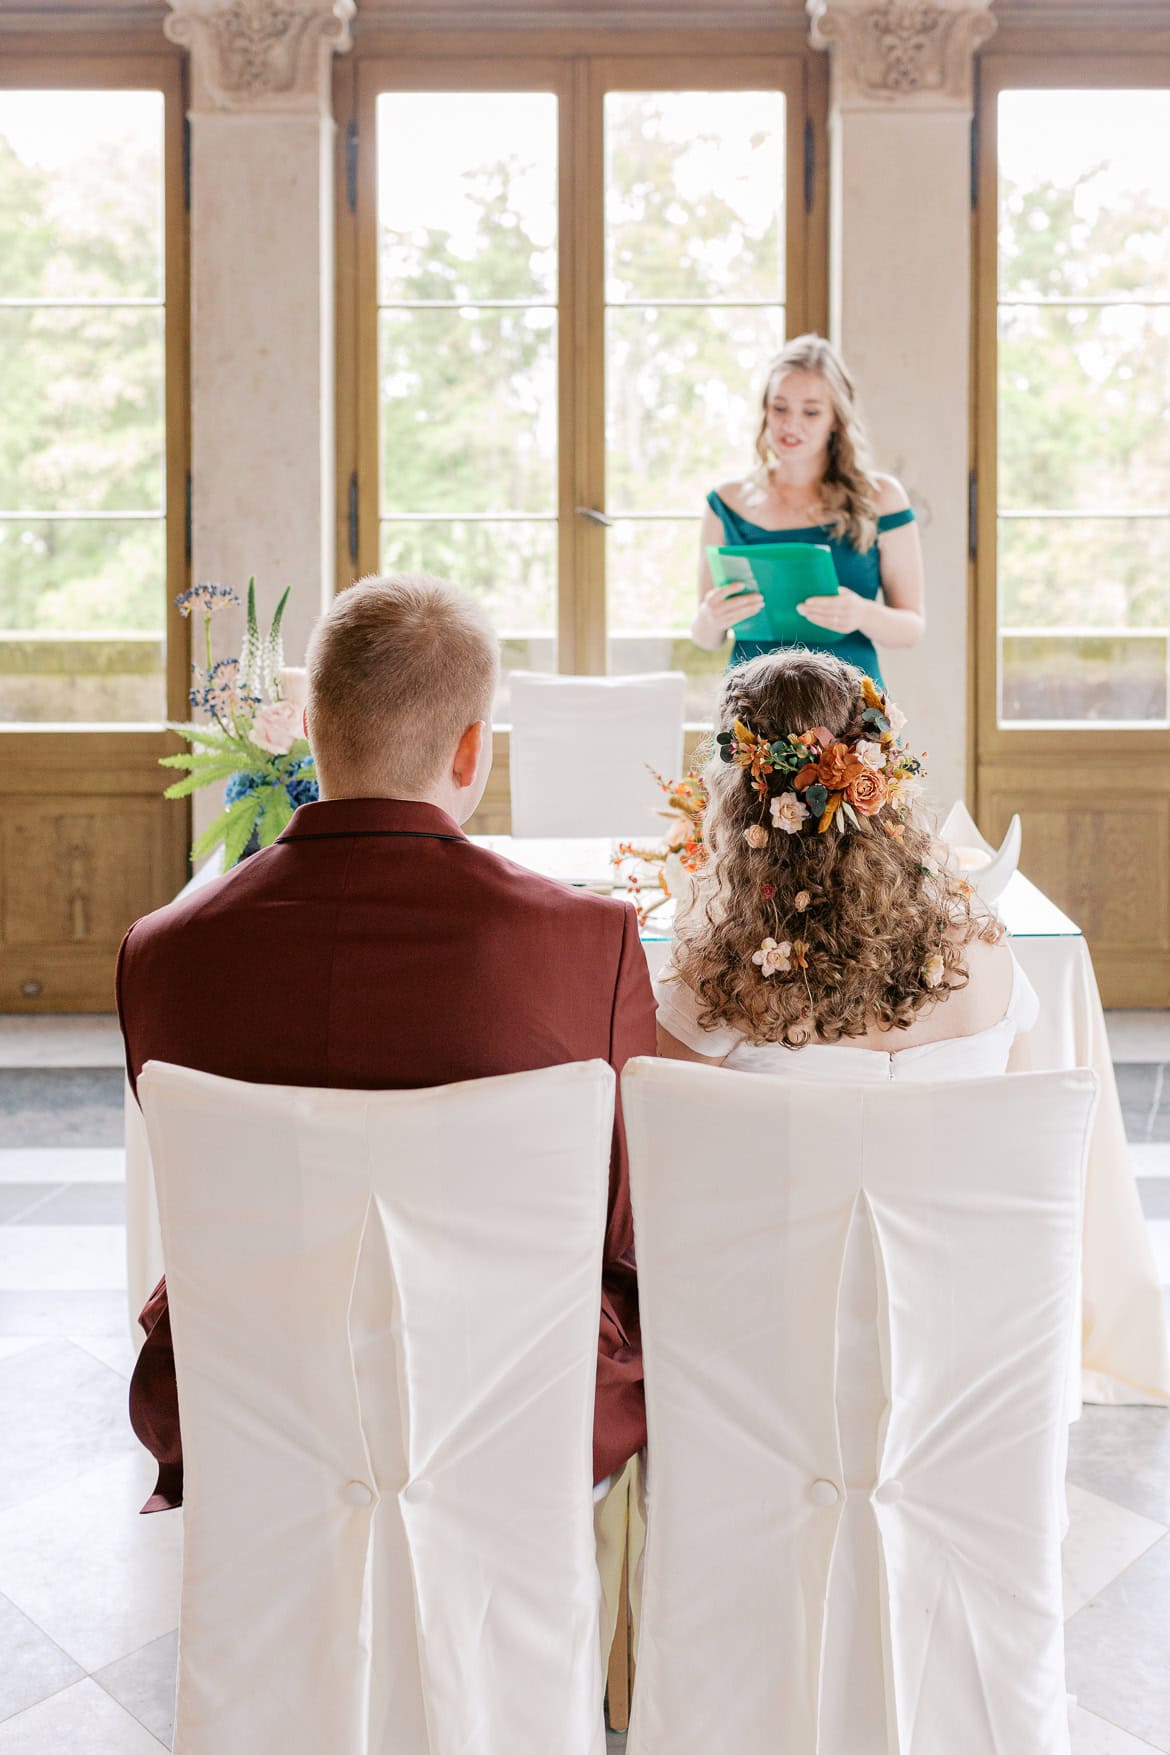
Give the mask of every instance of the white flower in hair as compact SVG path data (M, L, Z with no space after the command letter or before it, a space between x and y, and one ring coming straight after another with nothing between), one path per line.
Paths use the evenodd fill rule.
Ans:
M862 739L854 746L855 757L863 766L875 772L883 772L886 762L885 753L880 743Z
M770 808L773 826L789 834L799 832L810 814L807 806L797 796L794 792L786 791L772 798Z
M769 936L762 941L760 949L753 953L752 962L760 968L764 977L770 977L774 972L788 973L791 968L791 955L792 947L789 941L778 942Z
M904 728L907 722L905 713L894 703L887 699L885 707L885 715L889 723L891 731L896 738Z

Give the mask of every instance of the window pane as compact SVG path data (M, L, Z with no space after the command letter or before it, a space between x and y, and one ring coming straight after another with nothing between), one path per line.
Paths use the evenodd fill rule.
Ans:
M1001 518L999 529L1000 619L1003 629L1163 629L1170 625L1170 519Z
M1136 724L1167 720L1167 640L1165 634L1148 637L1068 634L1014 636L1006 633L1001 640L1001 717L1004 722L1115 722Z
M767 365L783 343L784 310L660 307L633 310L614 308L607 313L607 502L611 516L631 511L699 512L706 492L750 464Z
M1150 508L1166 502L1170 466L1170 308L1113 305L1104 307L1002 307L999 328L999 501L1003 508L1101 509Z
M609 634L608 667L613 674L630 674L663 669L683 669L688 676L686 719L704 721L712 719L716 692L727 664L727 649L708 653L694 646L685 632L694 614L698 553L698 518L670 520L622 520L607 531L607 562L610 603L621 605L621 625Z
M1170 137L1170 91L1010 91L999 99L998 507L1001 515L998 539L1001 718L1017 722L1165 721L1167 711L1166 653L1170 608L1170 157L1150 151L1150 140Z
M551 670L556 668L557 523L553 520L540 522L446 521L385 521L381 529L381 564L384 570L429 571L457 583L480 600L503 642L501 689L495 705L495 719L507 718L507 671L512 668Z
M164 633L166 596L163 96L152 91L0 92L0 718L6 723L161 723L166 714Z
M163 94L149 91L7 91L0 94L0 299L100 300L135 298L156 302L163 297Z
M774 91L611 92L605 97L606 381L606 510L613 522L606 534L609 667L618 672L683 667L691 680L687 716L708 719L727 652L704 653L687 638L697 594L699 512L710 489L750 465L766 368L785 335L785 97Z
M7 510L104 511L118 510L163 511L164 457L164 319L161 309L89 308L0 308L0 506Z
M1170 139L1170 91L1027 90L1000 94L998 115L1000 194L1000 297L1141 299L1170 297L1170 154L1153 146Z
M558 105L554 94L537 92L437 93L382 93L377 105L381 559L384 568L434 571L479 596L503 639L503 675L495 716L506 717L509 668L555 668L557 612Z
M380 318L380 378L382 417L383 512L556 512L556 312L547 308L464 310L386 310Z
M550 93L383 93L377 103L378 171L379 302L423 299L476 303L500 299L557 301L556 189L557 185L557 99Z
M785 96L766 91L610 93L605 98L606 300L735 298L744 301L784 302L784 194Z

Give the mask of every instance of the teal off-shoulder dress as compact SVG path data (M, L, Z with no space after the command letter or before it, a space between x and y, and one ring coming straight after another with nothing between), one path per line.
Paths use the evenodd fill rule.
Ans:
M863 554L849 541L833 537L825 525L771 531L749 521L729 507L714 490L707 497L707 503L722 521L726 546L784 542L823 543L830 548L840 586L872 600L876 599L881 585L879 548L877 542ZM835 642L818 641L816 624L809 622L809 636L801 645L809 649L826 651L867 672L880 687L884 687L876 649L869 638L856 629ZM730 660L730 667L767 652L786 649L786 642L735 641ZM913 522L915 515L911 507L878 518L878 535Z

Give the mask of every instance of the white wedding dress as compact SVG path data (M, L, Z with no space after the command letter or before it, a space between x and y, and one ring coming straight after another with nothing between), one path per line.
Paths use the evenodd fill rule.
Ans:
M879 1429L886 1413L877 1274L869 1222L860 1202L851 1225L843 1268L838 1316L838 1427L848 1500L834 1567L825 1631L824 1674L831 1681L823 1693L819 1748L827 1755L887 1755L886 1681L879 1630L885 1614L876 1528L867 1513ZM940 1081L1005 1074L1013 1041L1033 1027L1040 1008L1033 988L1013 956L1013 977L1007 1008L999 1022L974 1034L941 1039L891 1052L846 1045L811 1044L794 1051L776 1044L752 1045L732 1028L703 1029L697 1022L698 1005L692 991L667 968L654 984L660 1024L694 1052L713 1058L724 1056L723 1066L731 1070L837 1084L891 1080Z
M724 1056L723 1066L730 1070L836 1083L900 1079L919 1082L995 1076L1006 1072L1014 1039L1030 1031L1040 1009L1034 989L1013 955L1013 979L1007 1009L999 1022L974 1034L946 1038L889 1052L844 1044L810 1044L795 1050L776 1044L753 1045L734 1029L724 1026L709 1030L698 1025L698 1003L691 989L674 975L670 966L653 982L659 1023L679 1041L696 1053L713 1058Z

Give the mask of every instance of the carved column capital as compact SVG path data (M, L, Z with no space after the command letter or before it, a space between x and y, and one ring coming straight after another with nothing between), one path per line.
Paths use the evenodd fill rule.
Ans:
M330 71L333 53L350 48L349 22L355 11L355 0L168 0L172 10L163 23L166 36L190 51L192 70L192 113L258 113L331 114Z
M996 22L990 9L993 0L807 0L813 46L832 51L832 77L835 107L854 109L898 107L917 109L972 108L974 52L994 33Z

